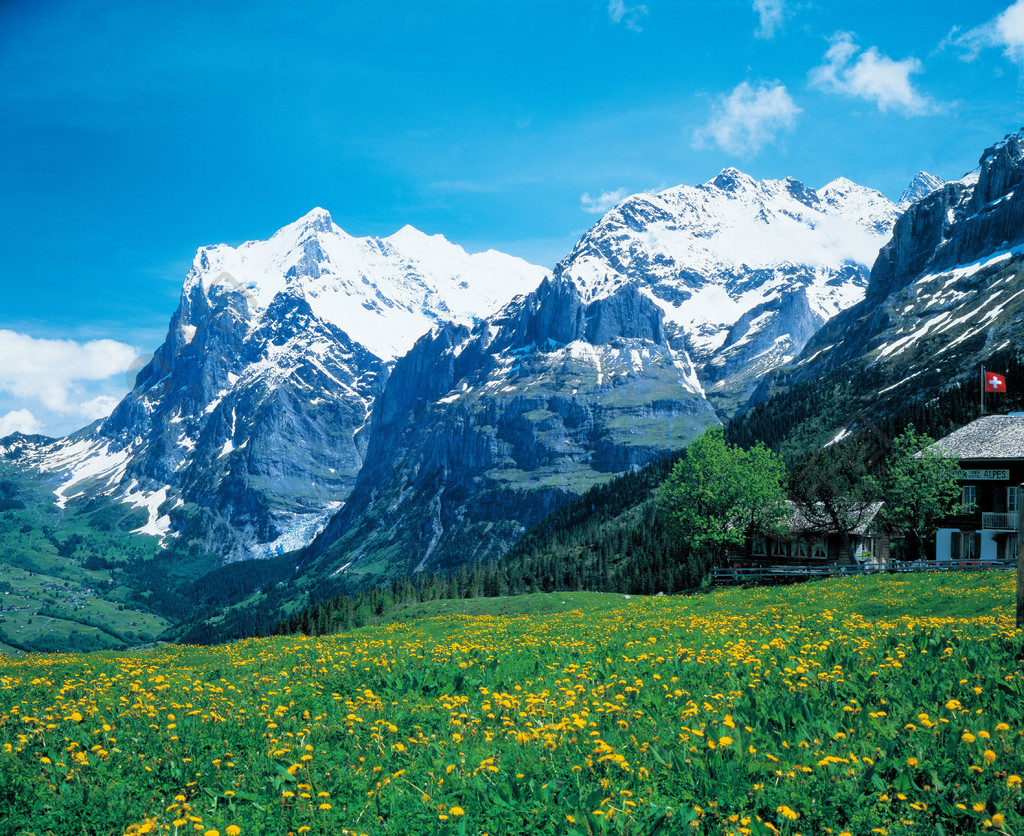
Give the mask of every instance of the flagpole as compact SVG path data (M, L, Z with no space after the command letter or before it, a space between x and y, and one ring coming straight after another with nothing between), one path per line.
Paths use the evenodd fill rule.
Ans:
M985 369L982 363L981 370L981 415L984 416L985 414Z

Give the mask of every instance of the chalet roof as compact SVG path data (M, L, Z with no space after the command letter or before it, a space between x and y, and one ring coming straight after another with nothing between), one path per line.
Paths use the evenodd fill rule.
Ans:
M984 459L1024 459L1024 414L982 416L933 444L933 449L961 460Z
M794 502L787 500L789 511L788 523L791 535L797 534L834 534L839 532L833 525L818 526L809 520L800 507ZM860 512L861 522L851 533L859 535L866 535L873 526L883 505L880 501L865 503Z

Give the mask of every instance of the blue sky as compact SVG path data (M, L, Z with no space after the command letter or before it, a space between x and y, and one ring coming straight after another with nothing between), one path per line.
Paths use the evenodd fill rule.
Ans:
M66 432L103 413L126 388L131 353L151 352L161 341L193 253L199 245L266 237L317 205L352 235L388 235L407 223L475 250L494 247L551 267L619 195L708 179L731 164L758 178L793 176L814 187L843 175L895 198L919 168L952 180L974 167L984 146L1023 125L1024 2L720 0L544 0L397 2L193 3L9 1L0 7L0 228L3 304L0 308L0 428Z

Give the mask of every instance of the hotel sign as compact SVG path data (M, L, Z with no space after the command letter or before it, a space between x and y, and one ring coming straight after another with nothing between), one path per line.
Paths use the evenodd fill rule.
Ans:
M957 471L957 479L963 481L1009 481L1010 478L1008 469L961 469Z

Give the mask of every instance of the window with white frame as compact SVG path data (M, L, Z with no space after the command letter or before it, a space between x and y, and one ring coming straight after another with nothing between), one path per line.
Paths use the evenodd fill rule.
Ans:
M752 535L751 550L752 554L756 556L767 556L767 545L765 536L760 533L755 533Z
M973 513L977 507L977 488L973 485L964 485L962 491L962 509L963 513Z
M816 558L827 558L827 544L824 535L814 538L812 552L812 556Z

